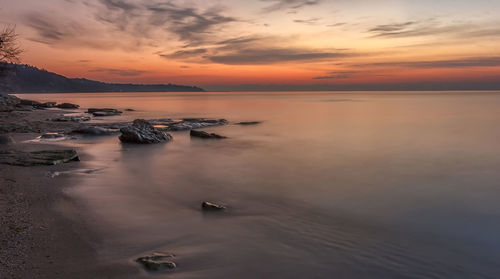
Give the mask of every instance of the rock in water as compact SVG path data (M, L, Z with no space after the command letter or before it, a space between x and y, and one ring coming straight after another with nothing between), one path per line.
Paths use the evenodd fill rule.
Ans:
M168 259L174 258L174 255L168 254L158 253L154 253L154 254L146 256L141 257L136 260L137 262L142 264L145 268L151 271L158 271L168 269L172 269L176 268L176 264Z
M206 139L223 139L228 137L223 136L213 133L208 133L204 131L200 131L192 130L190 132L190 136L193 137L203 138Z
M7 134L0 134L0 144L2 145L9 144L14 142L12 138Z
M259 121L243 121L245 122L241 122L235 123L238 125L257 125L263 123Z
M113 116L121 114L123 112L118 110L110 108L89 108L86 113L90 113L97 117L108 116Z
M18 151L6 151L0 152L0 163L19 166L26 166L49 165L55 165L72 161L79 161L78 153L74 150L45 150L43 151L26 152Z
M154 128L154 126L145 120L139 119L135 119L133 124L127 127L121 128L120 131L122 134L119 138L122 142L127 143L131 143L146 144L167 142L171 140L172 136L169 134Z
M48 132L41 135L42 140L43 139L51 139L64 138L65 136L65 135L60 133L54 132Z
M210 202L205 201L205 202L202 203L202 210L207 211L222 211L226 209L226 207L222 205L217 204Z
M79 108L79 105L68 103L61 103L63 104L59 104L55 107L59 108L66 109L75 109Z
M101 136L117 134L120 131L117 129L111 129L99 127L89 126L91 127L86 127L77 129L72 131L71 134L78 134L92 136Z
M79 122L90 121L91 119L90 117L84 116L59 116L61 117L51 118L53 119L48 119L49 121L58 122Z

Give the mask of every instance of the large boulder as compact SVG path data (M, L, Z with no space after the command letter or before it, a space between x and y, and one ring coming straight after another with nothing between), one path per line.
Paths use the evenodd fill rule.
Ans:
M191 130L190 132L190 136L192 137L196 137L206 139L221 139L228 138L214 133L210 133L203 131Z
M149 255L138 258L136 261L141 264L148 270L153 271L157 271L176 268L176 264L172 261L170 259L174 258L174 255L170 254L158 253L154 253L151 255Z
M79 161L78 153L74 150L70 149L68 150L48 150L29 152L6 150L8 151L0 151L0 163L19 166L26 166L49 165L55 165L72 161Z
M168 142L172 139L171 135L165 132L159 130L155 128L152 124L145 120L141 119L135 119L132 125L119 129L122 134L119 138L122 142L127 143L147 144L156 143Z

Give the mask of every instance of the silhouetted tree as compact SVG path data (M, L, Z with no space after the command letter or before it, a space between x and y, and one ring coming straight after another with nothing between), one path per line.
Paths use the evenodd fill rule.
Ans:
M4 75L7 69L8 63L12 63L19 62L19 57L22 51L18 45L17 40L18 36L15 31L15 27L8 26L3 28L0 32L0 75Z

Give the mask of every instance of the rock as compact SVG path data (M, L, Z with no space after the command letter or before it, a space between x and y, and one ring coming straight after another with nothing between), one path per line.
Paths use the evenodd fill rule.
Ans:
M24 106L28 106L37 107L43 104L37 101L21 99L19 105Z
M61 138L66 137L64 136L66 135L55 132L47 132L49 133L45 133L42 135L41 136L42 139L52 139Z
M70 149L71 150L49 150L29 152L17 151L0 151L0 163L19 166L26 166L49 165L54 165L68 162L73 161L79 161L78 153L74 150Z
M176 256L170 254L156 253L154 253L154 254L146 256L141 257L136 260L137 262L142 264L145 268L151 271L158 271L168 269L172 269L176 268L176 264L170 260L169 259L173 258Z
M89 108L86 113L90 113L97 117L108 116L113 116L121 114L123 112L118 110L109 108Z
M255 125L263 123L259 121L248 121L246 122L239 122L235 124L237 125Z
M204 131L191 130L190 132L190 136L192 137L196 137L206 139L223 139L228 137L223 136L213 133L208 133Z
M90 117L84 116L60 116L62 117L53 118L48 120L55 122L79 122L90 121L91 119Z
M56 106L57 108L66 109L78 109L79 107L79 105L68 103L63 103L61 104L57 104Z
M226 209L226 207L221 205L205 201L205 202L202 203L202 210L207 211L222 211Z
M14 140L7 134L0 134L0 145L4 145L14 143Z
M137 111L134 109L129 108L125 109L125 111L130 112Z
M17 105L21 102L21 99L17 98L17 97L5 94L0 94L0 112L10 112L15 110Z
M164 125L168 126L167 130L172 131L178 131L198 129L214 126L227 125L228 121L224 119L209 119L198 118L194 119L184 119L181 121L171 123L167 123ZM157 123L160 124L161 126L161 123Z
M132 125L119 129L122 134L119 138L122 142L127 143L131 143L146 144L167 142L171 140L173 137L169 134L154 128L152 124L145 120L139 119L135 119Z
M78 134L92 136L98 136L113 135L118 133L120 131L117 129L111 129L93 126L89 126L91 127L85 127L77 129L72 131L71 134Z
M41 104L37 107L46 108L52 108L56 107L56 102L46 102Z

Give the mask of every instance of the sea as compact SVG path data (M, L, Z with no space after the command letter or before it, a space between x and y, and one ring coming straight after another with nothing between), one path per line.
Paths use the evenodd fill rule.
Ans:
M142 145L121 144L117 136L72 139L56 143L78 146L84 154L80 170L66 193L79 204L79 216L100 238L94 245L101 262L124 263L137 267L138 277L165 278L370 278L383 279L400 278L445 279L500 278L500 92L490 91L440 92L250 92L22 94L25 99L76 103L81 106L80 114L88 107L107 107L126 110L122 115L91 120L98 123L140 119L225 118L230 124L203 130L229 137L221 140L191 139L188 131L170 132L174 140L164 144ZM174 253L177 269L165 272L147 273L135 262L136 258L154 252ZM226 212L203 212L200 206L204 200L227 206ZM236 125L242 121L260 121L259 125Z

